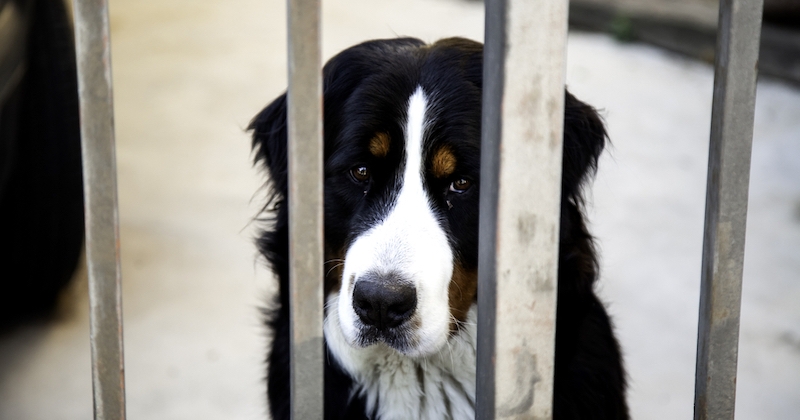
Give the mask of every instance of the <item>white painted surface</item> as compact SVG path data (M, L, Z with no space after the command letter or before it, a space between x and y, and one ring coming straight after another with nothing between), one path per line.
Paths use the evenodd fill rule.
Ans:
M118 0L111 3L124 291L125 331L129 417L143 419L264 419L263 352L265 337L256 308L269 288L268 274L255 261L250 220L261 203L260 178L249 164L249 140L243 129L254 114L285 88L285 2L256 0L217 1L165 0L158 2ZM604 110L614 147L603 159L593 195L592 227L602 250L601 294L616 322L631 378L630 404L635 419L691 418L706 164L713 73L709 66L638 45L621 44L599 35L572 34L569 45L567 83L578 97ZM800 417L800 140L800 89L762 79L757 100L743 298L737 419L795 419ZM91 401L87 303L78 297L52 323L27 327L0 338L0 419L91 419ZM368 38L414 35L428 41L455 34L482 40L482 4L449 0L333 0L323 2L324 56ZM86 283L75 283L74 296L82 296Z

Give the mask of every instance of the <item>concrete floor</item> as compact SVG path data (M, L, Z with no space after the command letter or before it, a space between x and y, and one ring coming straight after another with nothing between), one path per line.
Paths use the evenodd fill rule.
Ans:
M244 128L255 113L285 88L285 2L276 0L164 0L157 2L114 0L111 4L123 270L128 415L133 419L265 419L263 360L267 334L261 326L257 308L274 290L269 273L259 264L251 241L255 230L252 219L263 202L262 175L250 165L249 140ZM570 35L567 84L578 97L604 110L613 145L602 161L592 195L592 225L601 247L603 276L599 290L614 317L630 374L630 404L635 419L691 418L706 166L713 72L711 67L639 45L621 44L601 35ZM764 79L758 91L742 319L737 414L738 419L800 419L800 236L800 90ZM0 339L0 419L88 419L92 406L85 274L79 274L64 299L57 320L24 327ZM413 35L429 41L454 34L482 40L483 4L452 0L341 0L324 2L324 56L368 38Z

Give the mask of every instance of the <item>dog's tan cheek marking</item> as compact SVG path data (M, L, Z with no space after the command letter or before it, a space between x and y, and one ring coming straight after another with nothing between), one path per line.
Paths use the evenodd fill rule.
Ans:
M455 262L453 273L449 286L448 297L451 314L454 320L451 320L450 329L451 333L457 332L459 328L459 322L465 322L470 308L475 301L477 294L477 269L468 270L463 267L460 262Z
M456 158L449 146L443 146L434 153L431 163L431 170L434 176L438 178L444 178L453 174L456 168Z
M325 271L324 282L326 299L331 293L338 292L341 288L341 282L344 265L344 250L334 250L326 247L325 254L325 263L323 267Z
M388 134L381 132L377 132L374 136L370 141L369 146L369 150L372 155L376 157L381 158L385 157L388 153L390 149L391 144L391 140Z

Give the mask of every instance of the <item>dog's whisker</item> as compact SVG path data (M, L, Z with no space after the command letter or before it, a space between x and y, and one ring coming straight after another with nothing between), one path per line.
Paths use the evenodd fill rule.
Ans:
M343 266L344 264L345 263L340 263L335 265L328 270L325 275L327 277L332 272L339 267Z

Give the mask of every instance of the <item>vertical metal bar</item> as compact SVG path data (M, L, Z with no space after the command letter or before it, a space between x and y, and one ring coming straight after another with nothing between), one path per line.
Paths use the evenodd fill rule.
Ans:
M73 0L79 86L83 169L86 216L86 251L88 270L90 302L90 334L92 353L95 420L125 419L125 407L122 320L117 196L110 44L107 0Z
M562 159L566 37L567 31L567 0L532 2L525 0L487 1L484 70L481 221L480 226L477 410L479 419L551 419L552 415L558 249Z
M747 208L758 56L763 0L721 0L717 42L706 207L696 370L695 419L734 419L742 272L743 266Z
M288 36L289 64L288 113L287 117L289 144L289 211L290 254L291 382L292 419L323 419L323 242L323 174L321 51L320 46L320 0L288 0Z

